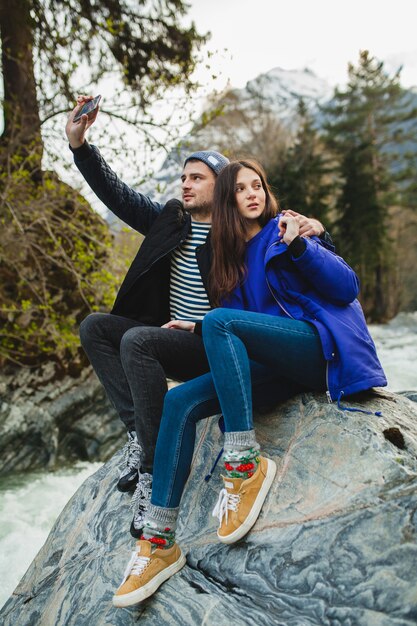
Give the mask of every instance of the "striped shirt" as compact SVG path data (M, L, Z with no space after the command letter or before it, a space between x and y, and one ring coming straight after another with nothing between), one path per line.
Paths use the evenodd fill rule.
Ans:
M211 309L206 291L202 281L195 254L196 247L204 243L212 224L191 221L191 231L185 241L172 252L171 259L170 300L170 309L171 319L178 319L192 321L202 320L205 314Z

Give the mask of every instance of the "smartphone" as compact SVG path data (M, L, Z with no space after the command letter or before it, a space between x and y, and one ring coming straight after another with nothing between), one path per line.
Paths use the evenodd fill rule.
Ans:
M91 115L96 109L101 99L101 95L97 95L96 97L89 101L85 103L82 107L74 117L72 122L76 122L79 121L82 115L86 114Z

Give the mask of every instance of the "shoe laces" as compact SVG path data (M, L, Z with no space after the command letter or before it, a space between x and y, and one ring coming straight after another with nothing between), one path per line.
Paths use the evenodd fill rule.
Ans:
M130 575L135 575L139 576L144 570L147 566L150 560L150 557L140 556L137 551L133 551L130 559L126 567L121 585L125 584L124 583Z
M148 473L139 474L139 479L137 484L133 495L131 501L131 507L133 510L146 508L150 500L152 492L152 475Z
M227 524L229 511L233 511L236 512L240 501L240 495L238 494L231 493L224 487L220 492L217 502L214 508L212 513L213 517L217 517L221 525L224 515L226 518L226 522Z
M121 476L128 472L132 469L137 469L139 468L142 455L142 448L138 442L136 433L132 433L128 432L128 441L125 445L123 449L124 456L124 460L126 467L122 472Z

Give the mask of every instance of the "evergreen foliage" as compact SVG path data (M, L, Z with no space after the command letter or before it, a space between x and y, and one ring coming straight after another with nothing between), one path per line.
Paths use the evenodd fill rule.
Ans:
M273 187L277 192L282 209L290 209L314 217L324 223L328 222L328 213L331 200L331 188L329 174L328 160L323 143L315 126L314 121L303 100L300 100L298 108L297 129L294 140L284 153L281 149L276 160L268 165L268 179Z
M398 312L399 299L390 297L397 294L396 275L396 250L390 235L389 222L390 210L396 206L407 206L412 198L411 192L416 173L414 164L415 154L408 152L416 130L417 112L408 94L400 86L398 73L390 78L382 64L364 50L360 55L358 66L349 65L348 71L349 81L346 90L336 90L332 102L323 111L327 117L324 126L326 143L336 159L335 170L337 219L335 223L338 248L340 252L357 271L362 285L361 296L367 316L372 321L384 321Z
M57 371L70 371L74 374L81 365L77 327L85 315L102 307L108 310L114 298L117 279L108 262L112 241L107 225L74 190L63 183L52 173L44 173L42 183L34 182L27 170L23 167L1 175L1 209L0 219L2 235L0 242L0 361L21 365L39 365L49 359L57 364Z

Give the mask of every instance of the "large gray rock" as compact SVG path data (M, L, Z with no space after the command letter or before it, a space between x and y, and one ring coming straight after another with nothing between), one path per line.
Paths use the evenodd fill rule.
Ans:
M214 418L201 425L194 463L182 503L178 539L187 553L187 565L139 608L116 609L111 606L112 593L120 583L132 543L127 533L131 518L129 498L113 489L119 460L116 456L85 482L65 508L45 544L0 614L2 626L126 626L140 623L149 626L178 625L233 626L237 625L326 626L410 626L417 623L417 462L417 406L405 398L387 393L355 399L355 406L374 411L381 410L384 416L342 412L334 405L327 405L321 396L310 394L299 396L272 413L257 417L256 431L264 453L276 459L279 471L256 526L239 545L225 546L216 541L216 521L210 515L220 487L219 468L208 484L203 479L219 450L221 437ZM405 449L400 449L383 436L387 428L397 428L403 436Z
M66 462L78 460L107 460L126 440L125 430L115 411L110 405L101 386L91 368L85 368L78 379L67 376L61 380L57 379L54 364L50 363L37 370L23 369L12 376L1 375L0 380L0 475L20 471L45 467L51 468Z

